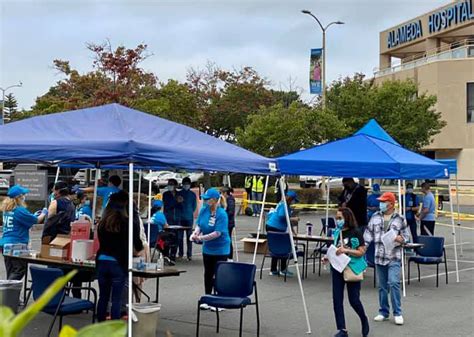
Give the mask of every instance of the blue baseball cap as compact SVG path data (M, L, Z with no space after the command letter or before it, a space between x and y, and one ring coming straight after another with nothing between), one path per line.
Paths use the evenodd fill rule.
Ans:
M152 206L155 207L163 207L163 201L161 200L154 200Z
M30 192L30 190L20 185L15 185L11 187L10 187L7 193L7 196L11 198L15 198L21 195L22 195L26 194Z
M380 185L376 183L372 185L372 190L374 191L378 191L376 192L380 191Z
M291 197L294 201L299 202L299 200L297 196L297 193L295 191L291 190L287 191L286 195L287 197Z
M220 198L220 194L218 190L214 188L209 188L205 193L201 195L201 198L204 200L214 199L218 199Z

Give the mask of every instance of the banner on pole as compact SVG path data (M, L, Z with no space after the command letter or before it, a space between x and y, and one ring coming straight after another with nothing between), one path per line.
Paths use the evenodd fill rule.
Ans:
M310 62L310 94L321 94L322 92L322 48L315 49L311 49Z

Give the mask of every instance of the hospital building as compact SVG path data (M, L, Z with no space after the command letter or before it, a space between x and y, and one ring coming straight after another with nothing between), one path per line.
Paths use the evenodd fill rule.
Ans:
M459 184L464 185L464 189L474 189L474 7L474 0L457 0L380 32L380 45L379 66L374 75L377 84L387 80L397 80L414 79L418 84L420 93L426 92L437 96L437 109L447 123L440 133L434 137L432 143L423 149L425 155L434 159L443 159L448 158L457 159ZM463 196L464 201L474 205L474 197Z

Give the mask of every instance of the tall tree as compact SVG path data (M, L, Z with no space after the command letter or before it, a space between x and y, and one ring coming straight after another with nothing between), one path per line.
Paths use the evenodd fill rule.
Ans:
M441 113L435 110L436 96L419 92L417 84L413 80L399 81L386 81L380 84L376 84L373 79L367 81L364 75L356 74L353 78L349 77L333 82L327 93L327 109L336 115L346 127L349 135L364 125L369 119L374 118L402 145L413 150L418 150L431 142L433 136L439 133L446 124L441 118Z
M5 101L3 102L4 120L5 123L10 121L18 112L18 106L17 101L12 92L9 94L5 95Z

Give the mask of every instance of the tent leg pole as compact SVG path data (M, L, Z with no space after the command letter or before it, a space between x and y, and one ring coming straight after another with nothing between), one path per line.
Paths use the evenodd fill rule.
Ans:
M402 247L401 255L402 273L402 283L403 297L406 297L405 276L405 263L404 258L405 260L404 248ZM402 193L401 186L401 181L399 178L398 183L398 193L399 209L399 213L402 214L403 210L402 198L401 191Z
M453 238L455 259L456 273L456 278L457 282L460 282L459 277L458 257L457 254L457 245L455 223L453 211L453 203L451 191L451 180L449 176L449 190L450 210L451 214L452 232Z
M142 183L141 185L142 175L142 170L140 170L139 173L138 184L137 206L139 212L140 214L140 198Z
M128 284L129 282L128 291L128 318L129 316L128 325L128 336L132 336L132 303L133 281L132 271L133 261L133 200L133 163L129 163L129 200L128 211L129 215L128 228L129 237L128 248Z
M460 255L462 258L463 254L462 235L461 231L460 220L460 212L459 193L458 177L457 172L455 176L456 192L456 201L457 205L458 221L457 223L458 227L458 231L460 246Z
M327 235L327 230L329 214L329 208L330 190L330 183L331 177L328 177L328 182L326 186L326 207L325 222L326 233Z
M95 221L97 209L97 198L98 182L101 176L101 171L99 167L97 165L95 172L94 182L93 201L92 220L92 228L95 229Z
M311 334L311 327L307 307L305 296L304 292L300 273L298 263L295 246L293 236L290 219L288 209L288 207L285 196L284 181L285 177L283 175L280 180L280 189L284 205L286 219L288 232L290 239L292 250L293 257L296 269L296 272L298 279L299 286L302 298L303 305L307 326L307 334ZM288 270L288 265L287 268Z
M152 184L152 178L151 180L152 174L152 170L149 170L149 175L150 177L148 189L148 206L147 219L148 223L147 228L147 235L149 246L151 242L150 234L150 230L151 224L150 225L151 219L151 204ZM150 252L152 248L150 245Z
M56 173L54 182L55 184L57 183L59 179L60 169L59 165L58 165Z
M234 243L233 245L235 258L238 263L239 260L237 242L237 233L236 235L237 230L237 226L235 224L233 232L233 237L229 238L234 241ZM232 188L231 182L231 178L229 174L227 176L227 183L229 188ZM234 213L234 220L236 223L236 217Z
M264 191L261 210L258 224L256 240L253 257L252 262L252 264L255 264L256 257L258 245L258 242L260 235L261 228L263 220L264 209L266 198L268 186L269 178L269 176L266 176Z

